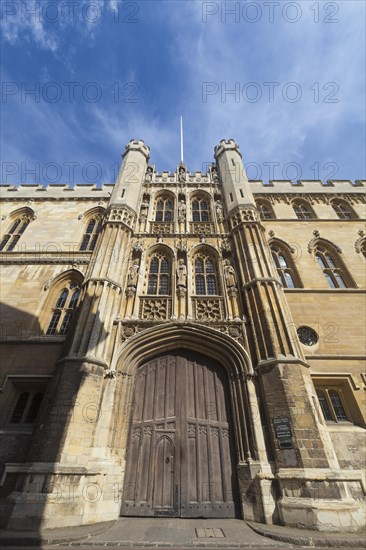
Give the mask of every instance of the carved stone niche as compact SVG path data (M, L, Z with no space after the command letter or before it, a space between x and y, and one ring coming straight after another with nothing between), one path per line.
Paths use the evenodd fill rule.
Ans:
M143 252L143 243L138 239L137 239L132 246L132 259L140 257L142 252Z

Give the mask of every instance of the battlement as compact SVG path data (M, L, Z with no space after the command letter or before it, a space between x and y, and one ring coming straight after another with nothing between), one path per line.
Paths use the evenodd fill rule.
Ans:
M67 184L51 184L44 186L36 184L17 185L0 185L0 197L4 199L17 199L21 198L32 199L44 199L48 198L59 199L95 198L108 200L114 188L114 183L99 186L92 184L82 184L71 186ZM294 182L290 180L271 180L267 182L260 180L249 180L250 188L254 194L270 194L289 193L294 194L319 193L323 194L350 193L365 194L366 180L329 180L325 182L320 180L301 180ZM212 176L210 172L195 171L186 173L185 183L194 186L198 184L209 186L212 182ZM177 172L163 171L159 173L154 173L152 184L156 186L176 185L179 181Z
M266 193L270 194L287 193L297 193L301 194L312 193L357 193L364 194L365 190L366 180L355 180L354 182L350 180L329 180L325 181L319 180L299 180L295 181L289 180L271 180L267 183L262 180L249 180L250 186L253 193Z
M108 200L114 187L114 184L106 184L99 186L92 184L82 184L71 186L67 184L50 184L46 186L35 184L29 184L25 185L0 185L0 197L4 199L51 199L76 199L81 198L104 199Z
M215 146L214 151L214 155L216 159L224 152L230 150L236 150L240 157L242 156L241 154L239 145L237 144L233 138L227 139L229 140L222 139L219 144Z
M185 174L185 179L183 180L187 183L211 183L211 175L209 172L205 173L201 171L189 172L188 170ZM153 178L152 182L156 184L163 183L179 183L179 175L177 172L163 171L161 173L155 172Z
M129 143L125 146L125 151L122 155L123 158L128 152L133 150L138 151L139 151L145 156L147 160L150 158L150 147L147 145L145 145L144 141L140 139L139 140L131 139Z

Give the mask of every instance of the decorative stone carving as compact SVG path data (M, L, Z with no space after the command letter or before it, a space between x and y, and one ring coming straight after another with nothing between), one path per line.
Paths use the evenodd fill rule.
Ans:
M145 220L147 217L148 213L149 203L145 201L143 201L141 205L140 216L140 218L141 220Z
M176 247L178 251L183 252L187 252L187 240L183 241L183 239L181 239L176 243Z
M112 222L122 222L127 226L131 227L135 219L135 212L126 205L111 205L108 210L108 216L107 221Z
M106 369L104 373L104 378L107 379L115 379L116 377L116 372L110 368L108 369Z
M126 339L132 336L136 333L136 327L133 325L128 325L123 327L123 335Z
M211 172L212 182L214 183L218 183L219 181L218 173L217 172L217 168L215 164L212 164L211 168Z
M246 206L242 206L237 209L234 214L230 217L232 227L235 227L241 223L246 222L261 222L258 211L251 205Z
M186 218L186 206L184 201L182 199L179 203L178 212L178 220L180 223L184 223Z
M241 335L241 331L239 327L237 326L232 326L228 328L228 333L231 337L235 338L235 339L240 337Z
M178 173L178 182L182 183L186 181L186 170L184 166L179 166Z
M365 236L365 231L361 230L358 231L359 238L355 243L355 249L357 253L361 253L363 249L363 245L364 245L366 239Z
M134 243L133 247L132 247L135 252L142 252L143 250L143 246L142 244L139 240Z
M147 183L151 183L152 182L153 174L153 167L149 165L147 168L146 174L145 176L145 180Z
M128 298L133 298L133 296L134 296L136 292L136 289L137 288L129 286L131 287L127 287L126 292L127 299Z
M317 229L313 231L314 238L309 241L308 246L308 251L310 254L314 252L316 245L320 238L325 242L332 246L338 253L342 253L342 252L341 248L336 245L332 242L327 239L323 238L320 237L320 233Z
M151 231L153 234L164 235L170 235L173 231L173 224L169 222L154 222L152 223L151 224Z
M210 235L214 232L214 228L213 223L207 222L192 222L190 223L191 231L193 234L204 235Z
M139 264L136 260L135 263L130 267L128 275L127 284L128 287L136 287L137 285L138 280Z
M47 291L50 288L51 284L53 278L52 277L48 279L45 284L43 288L45 290L43 291Z
M141 311L140 315L142 319L154 321L161 321L166 320L170 317L171 301L169 298L141 298Z
M236 287L237 283L236 282L236 278L235 271L230 262L227 258L224 262L224 275L226 284L228 288Z
M222 299L218 298L194 298L193 302L195 314L196 319L202 321L213 321L222 320L223 316L223 304Z
M186 287L187 277L187 268L185 264L183 258L178 261L177 271L176 269L177 281L177 287Z
M227 253L231 252L232 249L231 244L228 239L227 237L224 237L221 242L220 246L220 250L223 252L227 252Z
M224 220L224 215L223 206L220 200L218 200L215 205L217 218L218 222L223 222Z

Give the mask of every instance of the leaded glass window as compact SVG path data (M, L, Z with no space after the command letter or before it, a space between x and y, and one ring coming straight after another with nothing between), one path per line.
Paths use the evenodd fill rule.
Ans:
M46 333L48 335L57 335L55 334L63 335L67 333L69 326L80 296L80 289L75 287L74 283L70 283L67 288L64 288L59 294L55 303Z
M195 284L195 291L196 295L217 295L218 293L217 277L215 265L213 261L210 257L206 256L196 257L194 262Z
M293 204L293 208L296 215L298 219L303 220L311 219L315 219L316 217L314 212L310 205L305 201L298 201Z
M14 219L8 231L1 240L0 245L0 251L13 251L20 238L29 224L31 219L29 214L24 214Z
M337 215L339 219L347 220L348 219L353 219L357 218L357 216L351 206L346 203L347 202L339 201L332 201L332 206Z
M93 251L95 247L97 240L99 234L102 226L103 218L100 213L89 220L84 234L80 248L81 251Z
M149 270L147 292L148 295L166 295L170 294L170 261L164 256L159 254L152 257L150 261Z
M174 207L174 201L169 197L162 197L157 200L156 207L155 222L169 222L173 221L174 215L173 217Z
M210 222L210 213L208 200L205 198L201 198L197 197L192 202L192 218L193 222Z
M322 270L330 288L347 288L346 280L348 279L347 274L342 262L340 260L337 252L333 251L331 252L324 248L318 247L317 251L315 256L319 265Z
M298 274L292 258L290 250L285 250L281 247L276 244L272 244L271 247L272 256L274 261L277 272L278 278L282 284L286 288L297 288L301 286Z
M325 421L341 422L350 421L349 416L345 408L342 395L341 390L328 387L324 387L316 390L317 395L319 402Z
M275 216L272 208L271 205L266 202L259 201L257 202L257 206L260 216L261 220L271 219L275 219Z

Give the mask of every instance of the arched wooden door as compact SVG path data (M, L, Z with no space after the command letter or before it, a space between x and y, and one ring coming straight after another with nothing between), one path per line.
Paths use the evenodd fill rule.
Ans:
M237 516L237 487L235 461L233 455L233 439L227 376L223 367L211 359L199 354L184 350L178 350L150 361L139 368L136 374L135 395L126 460L126 470L121 515L143 516L198 517L226 517L233 518Z

